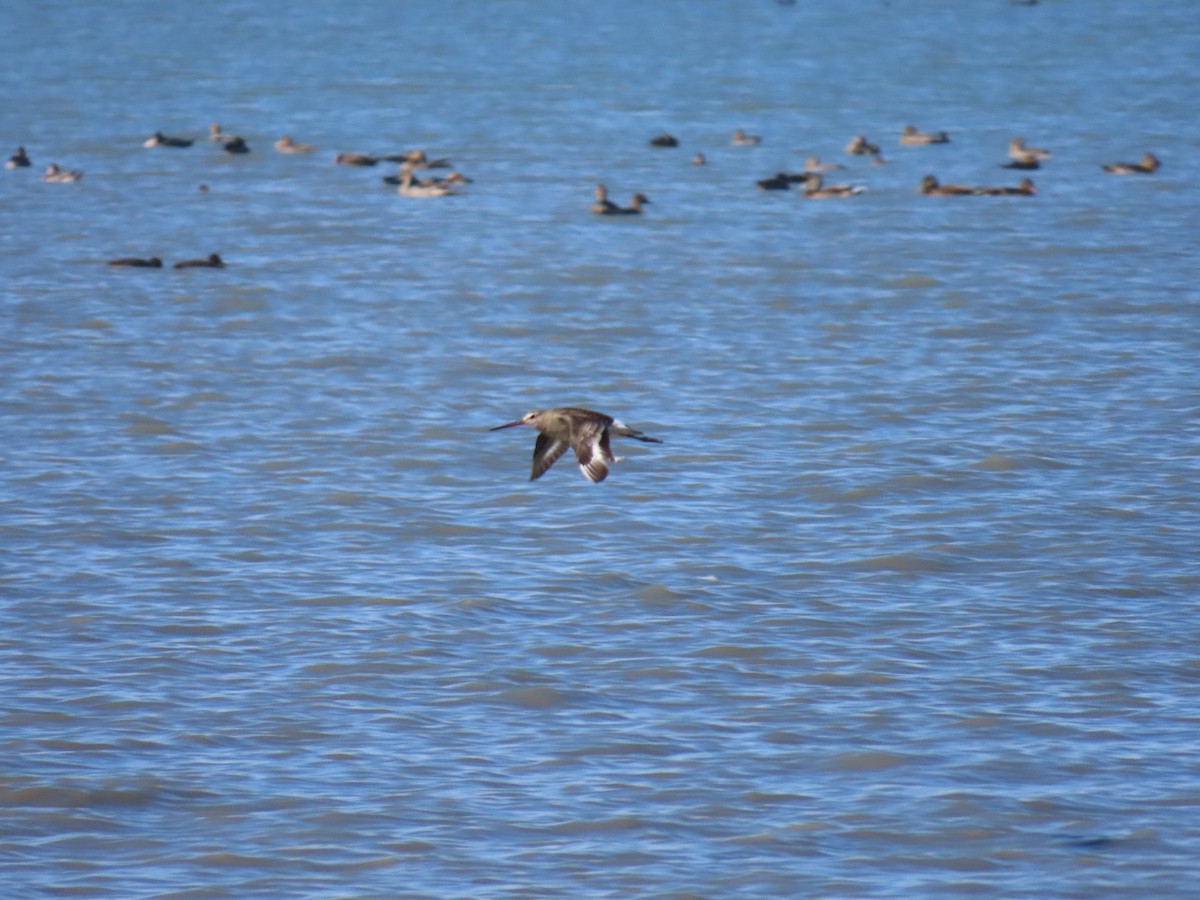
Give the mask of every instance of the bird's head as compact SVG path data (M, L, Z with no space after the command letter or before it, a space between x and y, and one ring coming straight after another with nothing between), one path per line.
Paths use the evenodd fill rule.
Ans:
M491 431L499 430L525 424L534 425L541 416L543 412L542 410L534 410L526 413L520 419L489 429Z

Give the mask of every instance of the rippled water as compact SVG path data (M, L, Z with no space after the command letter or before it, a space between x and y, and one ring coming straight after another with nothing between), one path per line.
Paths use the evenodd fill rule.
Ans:
M151 5L122 0L74 8L46 27L41 7L0 11L5 154L24 143L35 167L1 174L0 635L0 867L9 897L794 896L1188 896L1200 871L1198 468L1200 335L1193 3L999 3L428 3ZM667 442L630 445L604 485L588 485L570 458L528 483L532 430L486 431L540 405L598 407ZM333 165L336 151L389 152L415 147L448 158L475 180L460 197L423 201L399 197L371 170ZM999 165L1014 134L1053 150L1032 198L922 198L921 175L976 184L1016 183ZM843 163L863 196L820 202L756 190L754 180L799 165L809 152ZM114 256L196 257L218 251L225 271L110 270ZM599 181L618 199L648 193L648 214L607 221L586 211ZM1151 150L1165 162L1156 176L1108 177L1098 165ZM895 136L905 123L952 132L950 145L901 149ZM203 138L209 121L246 137L254 152L231 159ZM841 154L854 132L884 145L883 167ZM188 150L142 149L154 129L201 138ZM48 161L86 172L75 186L40 182ZM270 150L285 131L320 148L297 158ZM765 136L761 147L729 147L735 127ZM662 130L681 137L677 151L646 146Z

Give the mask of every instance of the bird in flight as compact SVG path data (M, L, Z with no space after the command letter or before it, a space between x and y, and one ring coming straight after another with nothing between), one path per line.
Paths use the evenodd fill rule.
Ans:
M651 443L663 443L660 439L648 436L603 413L584 409L567 407L529 411L519 419L490 429L494 431L521 425L530 425L539 432L534 448L530 480L535 480L545 473L569 448L573 450L582 473L590 482L599 483L608 476L609 464L617 461L610 449L610 437L628 437Z

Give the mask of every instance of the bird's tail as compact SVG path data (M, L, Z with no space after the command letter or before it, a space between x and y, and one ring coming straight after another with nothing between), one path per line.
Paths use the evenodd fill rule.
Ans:
M663 440L649 436L638 430L632 428L615 419L609 429L612 436L633 438L643 442L656 443L663 443Z

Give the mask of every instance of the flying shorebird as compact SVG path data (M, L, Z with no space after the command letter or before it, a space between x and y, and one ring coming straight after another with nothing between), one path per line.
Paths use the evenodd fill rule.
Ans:
M590 482L599 483L607 477L610 463L617 462L610 449L610 437L630 437L644 442L663 443L660 439L648 436L603 413L577 408L553 408L531 411L515 421L488 429L492 431L527 424L538 430L539 434L535 442L530 480L535 480L545 473L570 447L575 453L581 472Z

